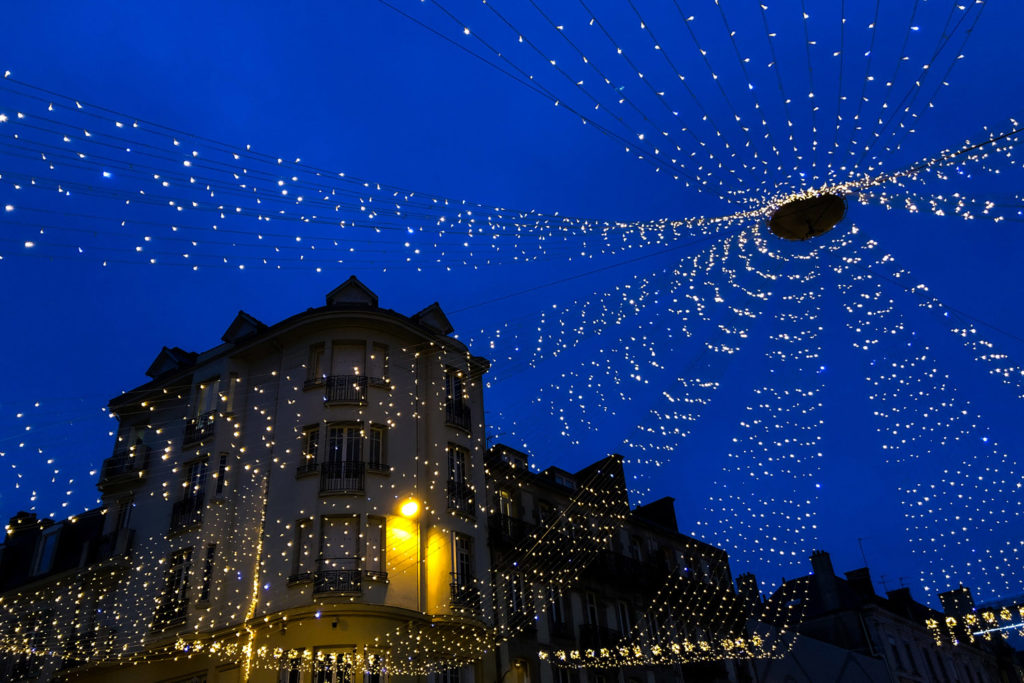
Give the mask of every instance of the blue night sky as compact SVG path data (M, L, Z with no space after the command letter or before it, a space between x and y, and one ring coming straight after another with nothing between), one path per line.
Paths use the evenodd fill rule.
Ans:
M862 566L859 537L879 588L906 582L919 598L964 580L983 598L1024 591L1021 503L1023 378L1012 370L1024 355L1020 163L1008 137L1001 153L981 162L956 163L875 192L867 206L850 197L848 217L834 232L806 243L783 243L750 218L713 233L696 227L638 229L638 222L722 216L763 206L768 197L912 164L1013 129L1024 106L1024 80L1015 48L1024 7L1008 1L956 8L943 0L884 2L845 2L814 2L778 1L764 15L749 3L723 2L736 48L714 1L675 3L636 2L643 26L626 3L570 0L538 4L495 2L504 22L480 2L406 2L354 1L327 3L18 3L5 7L0 46L0 111L0 205L0 306L0 515L28 509L61 517L95 505L94 471L113 448L105 401L147 379L143 373L164 344L198 351L214 346L240 307L268 324L320 303L324 294L353 273L379 294L381 305L410 315L437 299L475 352L494 360L487 400L490 433L533 454L538 465L577 469L613 451L626 456L636 501L675 495L681 529L729 549L736 573L751 569L770 582L805 571L812 548L830 549L838 571ZM125 207L161 163L171 175L183 167L147 156L138 167L104 163L97 150L80 167L49 169L29 139L77 151L83 129L121 135L143 150L218 160L221 181L248 163L224 154L218 143L451 200L425 220L412 211L376 230L314 221L289 196L272 222L143 204ZM488 206L620 223L603 233L553 229L556 220L521 220L518 235L482 224L473 250L437 234L438 211L452 220L462 199ZM733 274L740 236L754 234L774 253ZM984 359L949 328L973 328L1005 358ZM516 71L487 48L488 44L532 77L532 90L455 45ZM888 119L904 102L920 115L907 135ZM676 416L700 396L710 400L680 436ZM707 352L734 328L744 325L735 353ZM179 132L116 129L113 120L154 122ZM782 474L792 453L806 475L794 488ZM933 484L960 503L919 503ZM952 209L965 197L981 209L967 222ZM759 304L739 293L745 286L774 291ZM171 187L167 194L194 202L201 192ZM185 233L197 243L187 264L180 257ZM718 389L702 394L693 381L710 377ZM654 165L636 154L661 144ZM372 184L351 194L353 202L376 192ZM967 518L967 540L949 532ZM857 266L843 259L871 251ZM877 132L883 141L860 155ZM991 367L1010 368L1005 382Z

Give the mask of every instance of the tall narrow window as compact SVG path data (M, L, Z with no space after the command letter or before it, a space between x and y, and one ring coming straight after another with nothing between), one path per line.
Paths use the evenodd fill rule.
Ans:
M319 442L320 432L319 425L312 425L304 428L302 432L302 464L308 465L316 462L319 449Z
M471 431L471 416L469 407L466 403L462 374L458 371L453 369L446 369L444 378L445 384L445 423L458 427L467 431Z
M509 618L511 619L516 614L523 611L526 606L524 584L521 575L514 573L509 576L506 581L506 598L509 610Z
M568 623L568 616L564 596L560 593L556 592L552 589L549 589L548 608L549 621L552 626L556 628L563 627Z
M386 521L384 517L367 516L365 568L370 574L371 578L380 579L386 578Z
M216 411L220 400L219 389L219 378L214 378L200 384L196 390L196 400L195 404L194 415L199 416Z
M170 625L184 621L187 612L188 598L189 575L191 567L192 549L188 548L176 552L170 557L165 574L164 589L156 613L157 626L163 626Z
M204 494L208 468L208 461L205 457L201 459L191 462L188 466L188 471L185 496L189 497L202 498Z
M458 446L453 445L449 445L448 450L448 477L449 481L460 483L465 483L466 479L466 468L467 454L466 450Z
M131 515L134 505L132 496L128 496L117 500L116 516L114 528L117 530L130 528Z
M210 597L216 548L216 544L212 544L207 547L203 566L201 590L199 600L203 602L209 601Z
M473 492L467 481L467 464L468 452L463 448L450 444L448 448L448 479L447 483L448 503L448 509L462 515L471 517L475 515L475 506Z
M453 583L460 588L468 588L473 585L475 578L475 567L473 551L473 540L470 536L453 531L452 540L453 558L452 562L454 578Z
M307 364L307 375L306 379L308 383L317 383L321 381L323 377L323 364L324 343L318 343L310 346Z
M387 377L388 369L388 347L381 344L374 343L371 348L371 352L367 368L367 374L371 382L377 384L384 384Z
M57 524L43 531L40 542L33 574L36 575L48 573L52 569L62 526L61 524Z
M220 495L224 493L226 485L226 480L228 468L228 455L225 453L221 453L219 457L219 462L217 476L216 487L215 491L216 495Z
M384 427L374 425L369 427L366 434L367 442L367 465L369 469L380 472L387 472L388 468L386 464L386 459L384 454L385 440L386 435Z
M333 345L332 376L361 376L365 375L364 369L366 348L364 343L341 343Z
M329 428L327 462L360 462L362 458L362 437L360 425L333 425Z
M629 633L632 627L629 605L624 601L619 601L617 604L617 612L619 628L620 632L624 635Z
M222 396L224 412L230 414L234 412L235 408L236 388L240 380L237 373L230 373L227 383Z
M596 596L593 592L587 592L585 596L587 623L594 626L598 626L601 623L599 617L600 613L598 603Z
M313 567L313 525L311 519L303 519L297 521L295 525L295 538L293 544L293 575L297 576L312 571Z
M322 517L321 545L320 550L320 571L345 570L354 570L358 569L359 525L358 517L352 516L346 517Z

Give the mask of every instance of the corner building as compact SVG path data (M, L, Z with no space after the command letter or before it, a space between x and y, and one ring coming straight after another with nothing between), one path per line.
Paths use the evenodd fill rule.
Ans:
M379 307L376 295L354 277L328 294L325 303L269 327L241 311L225 332L220 345L199 354L165 348L149 368L150 381L112 400L109 406L120 422L115 450L100 472L105 534L121 544L121 565L110 569L112 580L88 598L105 624L85 625L54 619L54 630L101 633L92 658L59 661L62 675L73 680L134 681L285 681L289 683L402 680L473 681L494 677L467 654L485 640L492 618L482 597L490 594L484 496L482 376L490 366L450 335L452 327L437 303L410 317ZM439 661L451 666L447 672L424 675Z

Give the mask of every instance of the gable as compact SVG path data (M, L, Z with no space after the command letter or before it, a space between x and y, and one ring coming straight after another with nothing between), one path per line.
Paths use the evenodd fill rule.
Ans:
M378 306L378 296L353 275L340 285L326 295L326 305L347 306L356 305L374 307Z
M417 313L412 318L416 322L444 335L449 335L455 330L437 302L436 302Z
M186 352L176 347L173 349L164 346L158 355L150 365L145 374L151 378L155 378L167 372L175 370L194 361L195 353Z
M225 343L233 343L243 338L260 331L266 328L266 325L243 311L239 311L234 320L224 333L221 338Z

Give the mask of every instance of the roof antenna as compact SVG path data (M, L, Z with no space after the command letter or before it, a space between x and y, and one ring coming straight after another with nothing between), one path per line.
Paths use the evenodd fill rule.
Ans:
M868 563L862 541L865 539L862 537L858 537L857 540L861 555L864 563L864 567L868 567Z

